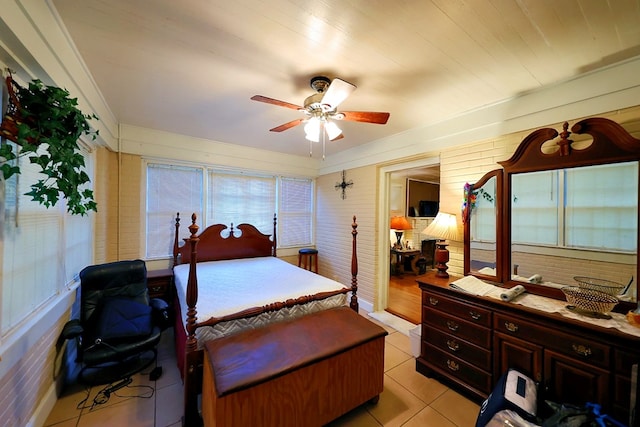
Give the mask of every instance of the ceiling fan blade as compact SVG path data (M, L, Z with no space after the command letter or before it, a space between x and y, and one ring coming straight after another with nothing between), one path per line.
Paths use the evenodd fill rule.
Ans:
M341 111L340 113L344 116L342 120L361 122L371 123L378 124L386 124L391 114L387 112L370 112L348 111Z
M275 127L269 130L275 132L281 132L287 130L300 124L305 120L301 118L286 123L276 127Z
M330 106L332 110L336 108L341 103L356 89L356 86L338 78L334 78L325 93L322 99L321 103L325 104Z
M284 107L296 110L301 110L304 108L303 107L283 101L259 95L255 95L250 99L252 100L266 103Z
M342 133L336 137L335 138L330 140L332 142L337 141L344 138L344 134Z

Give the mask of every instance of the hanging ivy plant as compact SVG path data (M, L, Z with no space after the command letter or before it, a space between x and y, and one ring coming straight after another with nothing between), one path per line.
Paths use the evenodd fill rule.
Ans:
M31 186L31 190L25 194L48 208L56 205L61 197L65 199L68 213L84 215L90 210L97 211L92 190L82 187L91 181L85 170L85 163L78 144L79 139L83 134L95 139L99 131L93 131L89 124L89 119L97 119L96 115L85 115L77 108L77 98L71 98L67 90L43 84L39 79L31 81L27 88L19 86L9 74L6 80L9 96L9 105L0 125L0 133L14 145L4 140L0 145L0 169L5 180L21 172L17 160L21 157L27 157L32 164L36 164L44 177Z

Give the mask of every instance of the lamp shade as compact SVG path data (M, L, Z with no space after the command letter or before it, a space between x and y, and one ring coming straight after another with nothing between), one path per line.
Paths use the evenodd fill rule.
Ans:
M412 229L412 227L406 217L402 216L393 216L391 219L390 228L396 230L408 230Z
M457 220L455 215L443 212L439 212L432 223L423 230L422 234L434 237L441 240L459 240Z
M319 142L320 140L321 123L317 118L311 117L307 122L304 128L307 140L314 142Z

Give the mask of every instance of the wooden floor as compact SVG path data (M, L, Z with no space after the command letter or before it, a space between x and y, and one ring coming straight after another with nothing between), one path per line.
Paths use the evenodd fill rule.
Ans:
M410 273L400 276L391 276L389 283L389 291L388 296L387 311L406 320L415 324L420 324L421 320L421 291L416 281L421 277Z

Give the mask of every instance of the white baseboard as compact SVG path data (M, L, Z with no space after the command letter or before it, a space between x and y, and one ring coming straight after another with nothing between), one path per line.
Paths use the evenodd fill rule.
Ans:
M358 298L359 308L367 312L372 312L373 310L373 304L367 301L360 298Z
M53 409L57 401L57 390L56 384L54 381L48 389L26 425L26 427L39 427L44 425L49 415Z

